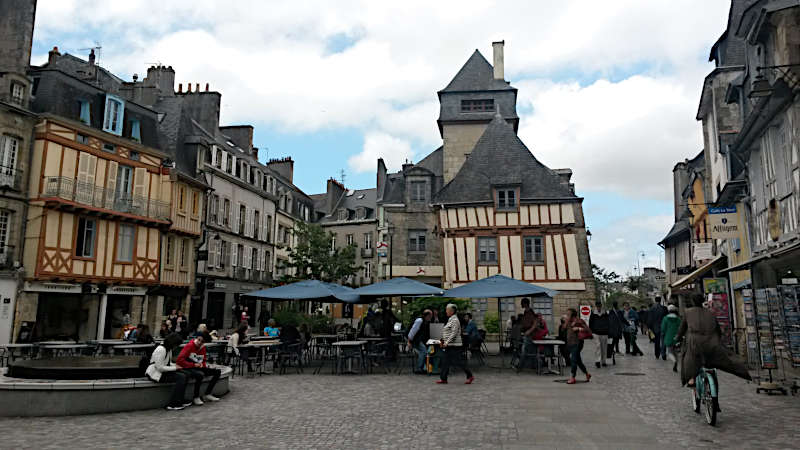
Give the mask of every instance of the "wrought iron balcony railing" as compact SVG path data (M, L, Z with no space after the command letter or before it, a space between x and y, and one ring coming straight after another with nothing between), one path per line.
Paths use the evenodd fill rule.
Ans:
M8 187L17 190L21 190L22 180L22 174L20 170L13 168L0 165L0 187Z
M155 219L168 222L170 213L170 208L168 203L141 196L116 192L91 183L79 182L73 178L63 177L46 177L45 182L43 196L57 198L101 209Z

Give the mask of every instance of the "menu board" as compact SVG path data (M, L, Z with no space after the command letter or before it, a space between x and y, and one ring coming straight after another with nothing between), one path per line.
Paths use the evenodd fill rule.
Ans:
M732 329L730 311L727 279L723 278L705 278L703 282L704 291L710 303L709 307L716 319L722 333L721 338L722 344L730 348L733 347Z
M753 300L753 291L750 289L742 289L742 295L745 323L745 330L748 364L752 367L757 366L760 362L760 357L758 347L758 332L754 305Z
M777 369L777 362L773 340L772 327L769 311L769 296L777 297L777 291L774 289L757 289L755 292L755 302L754 302L756 318L756 324L758 335L758 342L760 351L761 365L763 369ZM774 293L768 293L768 291L774 291Z
M785 332L793 367L800 367L800 307L799 303L800 295L800 286L795 285L791 296L784 297L783 306Z

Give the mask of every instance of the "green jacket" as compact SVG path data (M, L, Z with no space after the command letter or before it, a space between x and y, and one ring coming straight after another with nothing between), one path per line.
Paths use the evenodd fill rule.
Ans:
M670 313L662 319L661 324L661 334L664 346L671 346L675 344L675 337L679 329L681 322L681 320L676 313Z

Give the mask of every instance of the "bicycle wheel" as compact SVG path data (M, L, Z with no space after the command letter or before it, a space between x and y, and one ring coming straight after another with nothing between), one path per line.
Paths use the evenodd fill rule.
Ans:
M703 402L705 405L705 418L707 423L712 426L716 425L717 415L717 411L715 405L715 400L712 395L711 388L710 384L708 380L708 374L704 379L704 389Z

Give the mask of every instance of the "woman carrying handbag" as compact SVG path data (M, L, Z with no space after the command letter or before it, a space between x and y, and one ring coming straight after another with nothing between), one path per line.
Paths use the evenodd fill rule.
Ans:
M583 320L579 318L577 310L573 308L569 308L567 314L567 349L570 355L571 371L571 377L566 384L576 384L576 376L578 367L586 376L586 382L590 381L591 375L587 370L582 360L581 355L584 340L592 338L592 334L588 326Z

